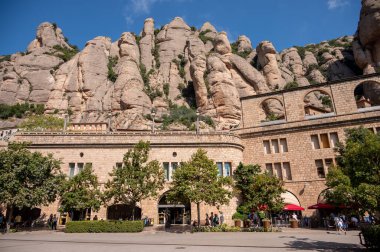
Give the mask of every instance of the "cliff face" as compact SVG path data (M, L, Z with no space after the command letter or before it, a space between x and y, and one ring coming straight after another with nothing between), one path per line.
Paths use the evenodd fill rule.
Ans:
M73 122L103 122L111 112L113 128L126 129L149 129L152 109L156 112L156 122L161 123L175 106L181 106L197 108L203 116L209 116L214 121L216 129L224 129L238 126L241 119L240 97L289 88L291 86L303 86L373 72L380 63L380 7L377 0L364 0L357 34L302 47L294 47L278 52L270 41L263 41L254 49L248 37L241 35L236 42L230 44L226 33L222 31L218 32L208 21L198 30L189 26L180 18L176 18L160 29L154 29L154 22L152 18L146 19L141 37L129 32L123 33L119 39L113 42L108 37L97 37L87 42L83 50L79 51L68 43L59 27L54 24L42 23L37 29L37 36L28 46L26 53L18 53L0 59L0 104L11 104L27 102L45 104L46 113L60 115L69 112ZM281 117L282 113L281 106L274 101L269 101L263 107L267 113ZM173 125L173 129L179 126Z

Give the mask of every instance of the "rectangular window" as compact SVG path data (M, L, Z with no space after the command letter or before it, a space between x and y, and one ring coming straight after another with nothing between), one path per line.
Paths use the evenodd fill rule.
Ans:
M290 180L292 180L291 170L290 168L290 164L289 162L285 162L284 164L283 162L283 169L285 173L285 179Z
M224 165L224 176L231 176L231 163L229 162L225 162Z
M326 166L329 171L330 169L333 165L334 165L333 160L334 159L329 158L331 159L325 159L325 166Z
M380 134L380 127L376 127L376 130L377 134Z
M85 167L93 168L92 167L92 163L85 163Z
M279 153L279 147L278 140L276 139L272 140L271 141L272 146L273 150L273 153Z
M165 179L168 180L169 180L169 162L163 162L164 174Z
M123 163L119 162L116 163L116 168L118 169L122 168Z
M328 138L328 134L320 134L320 137L323 149L324 148L330 148L329 140Z
M285 138L281 138L283 139L280 139L280 144L282 154L283 153L288 152L287 142Z
M270 154L271 153L270 144L269 140L265 140L264 142L263 140L264 150L265 155L266 154Z
M83 168L84 168L84 163L77 163L78 173L82 172Z
M370 128L366 128L369 130L373 133L375 133L373 128L372 127Z
M271 163L267 163L266 165L266 169L268 173L272 176L273 176L273 167Z
M275 174L278 178L282 180L283 179L282 170L281 163L274 163L274 166Z
M222 176L223 174L223 163L221 162L217 162L216 164L218 168L219 174L219 176Z
M174 172L178 166L178 162L173 162L171 163L172 167L172 172Z
M311 140L312 148L315 149L320 149L320 147L318 135L311 135Z
M75 163L69 163L69 177L73 177L75 174Z
M332 148L336 147L339 141L338 134L335 132L331 133L330 134L330 138L331 146Z
M325 178L325 173L323 165L323 161L321 160L315 160L315 164L317 169L317 174L319 178Z

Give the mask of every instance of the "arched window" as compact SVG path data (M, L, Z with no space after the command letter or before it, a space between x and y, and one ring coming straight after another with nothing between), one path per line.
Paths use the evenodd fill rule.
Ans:
M355 91L354 89L354 94L358 110L359 109L364 109L369 107L380 106L380 83L373 81L365 81L356 86Z
M330 95L323 91L317 90L308 93L304 98L304 107L305 115L308 116L312 116L312 117L324 114L329 114L334 112L332 99L331 99Z
M260 116L262 122L267 122L271 121L284 120L285 118L285 110L283 104L280 100L274 98L270 98L265 100L261 103L261 106L262 112Z

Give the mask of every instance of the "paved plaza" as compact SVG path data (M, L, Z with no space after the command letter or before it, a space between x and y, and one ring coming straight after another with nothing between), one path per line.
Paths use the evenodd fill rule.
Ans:
M62 251L67 252L73 251L88 252L97 252L104 251L108 252L121 251L131 251L135 252L144 251L216 251L220 252L229 251L359 251L363 249L359 241L358 231L349 231L346 235L337 233L333 231L300 229L286 229L282 232L272 233L180 233L145 231L141 233L121 234L66 234L62 232L40 231L5 234L0 236L0 252L25 252L29 251L38 252L58 252Z

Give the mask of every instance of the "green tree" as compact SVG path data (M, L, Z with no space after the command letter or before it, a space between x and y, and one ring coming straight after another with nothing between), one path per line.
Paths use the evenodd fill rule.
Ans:
M30 116L18 126L20 128L31 131L50 130L62 130L64 125L64 120L61 118L56 117L51 115L34 115Z
M124 155L122 167L114 167L112 173L108 173L112 178L105 183L104 200L106 204L112 201L115 204L121 203L133 206L132 215L134 221L136 203L137 203L144 199L157 197L158 191L162 189L164 184L164 173L162 168L157 160L148 161L150 148L150 143L148 142L140 141Z
M60 211L64 212L68 212L73 210L77 210L81 212L86 211L85 217L89 208L98 211L102 203L101 198L101 193L99 187L98 178L93 172L92 166L90 164L86 164L83 170L73 177L66 180L63 184L62 189L60 193L61 205Z
M338 166L331 169L327 175L326 184L329 189L325 191L326 198L329 203L337 205L344 204L362 212L367 211L374 212L380 210L380 134L375 134L367 129L360 128L346 130L346 145L340 144L337 149L339 155L337 159Z
M58 193L64 177L60 169L60 161L53 158L51 154L45 156L38 152L32 152L27 149L28 143L15 143L9 143L7 150L0 150L0 204L7 206L8 212L8 223L11 220L14 207L20 208L27 207L31 208L42 205L47 205L55 200Z
M212 159L208 159L206 150L198 149L196 153L192 155L191 159L187 162L185 162L173 172L171 187L167 197L174 202L180 202L184 200L188 200L191 202L196 203L197 208L198 227L200 224L200 204L203 202L210 205L228 204L232 194L228 187L233 184L230 177L222 177L218 175L219 173L218 168Z
M253 209L257 209L265 205L268 211L272 211L276 212L282 210L284 205L283 200L280 194L286 191L282 188L283 182L276 177L272 176L267 173L261 173L261 169L259 165L243 165L241 162L234 173L235 187L241 196L242 202L237 210L241 214L247 214Z

